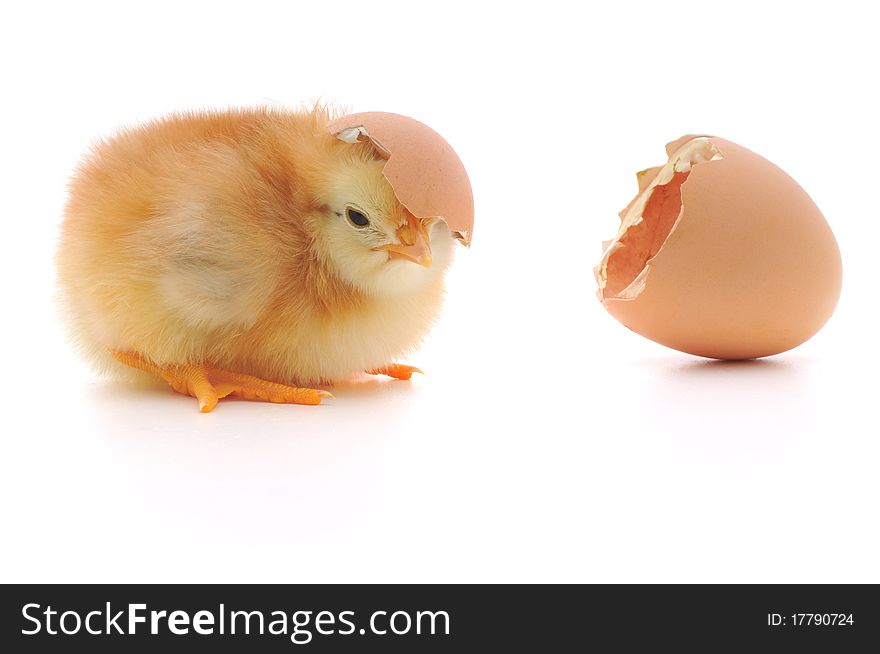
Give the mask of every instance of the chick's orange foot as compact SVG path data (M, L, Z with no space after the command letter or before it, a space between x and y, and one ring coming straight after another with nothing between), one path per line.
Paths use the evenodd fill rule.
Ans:
M366 371L367 374L376 375L385 375L400 380L410 380L414 372L415 373L424 374L424 372L419 368L402 364L390 364L390 365L383 367Z
M204 413L212 411L220 399L230 395L237 395L248 400L269 401L275 403L286 403L312 405L320 404L322 399L334 396L326 391L314 389L292 387L244 374L232 372L201 364L160 366L151 362L138 354L111 350L111 354L118 360L129 366L151 373L164 379L176 392L194 397L199 401L199 410Z

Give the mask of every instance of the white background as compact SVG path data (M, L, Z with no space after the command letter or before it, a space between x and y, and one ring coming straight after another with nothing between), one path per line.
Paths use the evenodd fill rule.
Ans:
M0 25L2 74L3 333L0 581L228 581L879 582L880 574L877 292L878 42L869 3L598 3L411 3L352 3L14 3ZM210 415L198 414L195 401L161 388L143 390L97 379L69 350L54 317L52 255L69 172L94 138L175 109L267 103L292 105L321 98L357 109L410 114L435 128L455 146L471 174L477 209L474 247L457 252L444 316L425 348L407 360L429 372L412 383L363 380L335 389L337 399L319 408L227 401ZM592 268L636 189L634 172L665 161L665 142L691 132L723 135L773 160L802 184L824 212L844 253L844 289L837 313L813 340L789 353L756 362L719 364L674 352L631 333L608 316L595 297Z

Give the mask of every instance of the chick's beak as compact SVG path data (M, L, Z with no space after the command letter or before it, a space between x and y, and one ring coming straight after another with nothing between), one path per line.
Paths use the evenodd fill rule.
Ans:
M400 243L385 245L384 249L388 251L390 258L402 258L426 267L432 266L432 256L428 233L423 223L407 210L405 212L406 222L398 228L396 234Z

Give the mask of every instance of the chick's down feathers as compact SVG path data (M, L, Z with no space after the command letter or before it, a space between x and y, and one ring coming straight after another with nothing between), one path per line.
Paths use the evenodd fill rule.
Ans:
M453 239L443 221L415 219L398 201L382 174L383 160L370 143L344 143L327 132L330 110L319 106L312 110L261 109L180 114L121 132L96 146L72 179L57 259L61 306L79 349L103 371L122 373L125 369L108 352L132 352L160 366L205 364L285 384L310 385L331 383L354 373L383 368L418 345L436 318L442 303L444 274L452 258ZM430 242L429 265L393 255L408 224Z

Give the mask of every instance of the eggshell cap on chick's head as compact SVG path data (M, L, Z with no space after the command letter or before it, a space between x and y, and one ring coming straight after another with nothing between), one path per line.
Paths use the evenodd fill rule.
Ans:
M421 219L438 218L444 220L454 236L465 245L469 245L472 237L474 214L474 202L469 178L462 162L450 144L434 130L418 121L398 114L382 112L366 112L352 114L330 121L327 126L331 134L344 141L352 142L368 138L381 154L388 159L383 171L397 198L412 214Z
M805 191L781 169L750 150L722 138L686 136L666 146L671 161L659 171L651 168L640 179L640 200L654 183L676 184L670 168L688 147L703 155L699 161L682 159L685 180L680 185L680 203L673 202L674 193L670 191L668 203L673 223L657 249L638 272L638 265L627 266L628 274L615 280L610 258L625 252L627 235L645 225L636 202L630 203L617 238L609 242L597 273L600 283L600 299L611 314L630 329L666 346L701 356L722 359L744 359L771 355L793 348L816 334L835 309L841 286L841 261L837 243L824 217ZM648 229L645 233L655 239L661 234Z

